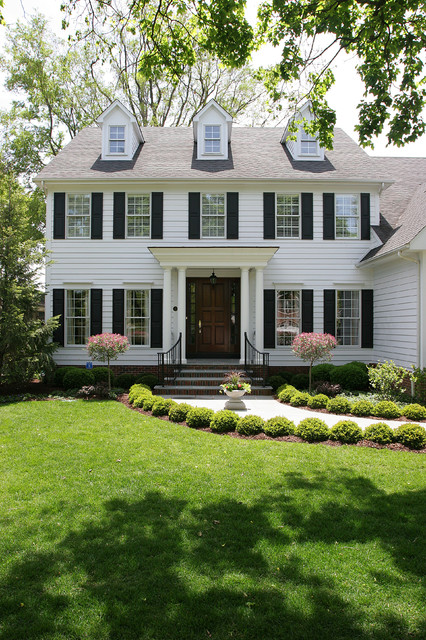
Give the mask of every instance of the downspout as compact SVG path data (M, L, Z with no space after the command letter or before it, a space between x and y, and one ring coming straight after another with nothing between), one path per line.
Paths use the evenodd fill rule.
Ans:
M413 263L418 265L418 301L417 320L418 324L417 347L417 364L416 366L420 368L423 363L421 361L421 355L420 351L421 343L422 328L421 317L421 280L420 261L403 255L402 251L398 251L398 257L402 259ZM411 391L413 397L414 395L414 383L415 382L411 381Z

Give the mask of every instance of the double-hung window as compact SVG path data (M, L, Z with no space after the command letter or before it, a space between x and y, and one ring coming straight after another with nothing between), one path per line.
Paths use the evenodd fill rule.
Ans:
M343 291L337 291L336 300L336 337L339 344L349 346L357 346L360 342L360 324L361 320L360 313L360 291L355 291L345 290Z
M335 235L336 238L359 238L359 226L360 214L359 199L357 195L353 194L335 194L335 222L336 226Z
M126 295L125 332L131 345L149 345L150 341L150 293L149 289L143 289L141 290L127 290Z
M302 131L301 136L301 140L300 145L301 155L318 155L318 142L316 138L310 135L303 130Z
M207 238L214 237L221 238L225 237L225 194L215 194L207 193L202 195L202 209L201 213L202 225L202 237Z
M68 194L67 207L67 238L90 238L91 205L91 198L89 194Z
M291 345L294 338L300 331L301 313L301 295L299 290L278 290L276 300L276 342L277 346L287 346Z
M111 125L109 128L109 153L125 153L125 125Z
M221 151L221 125L205 125L204 130L204 153L219 154Z
M66 333L68 345L86 345L90 332L90 317L89 290L77 289L66 291Z
M150 223L151 219L150 214L150 194L143 194L139 195L127 195L127 237L150 237Z
M300 237L300 201L299 194L277 194L276 199L276 238L289 238L287 237L296 238Z

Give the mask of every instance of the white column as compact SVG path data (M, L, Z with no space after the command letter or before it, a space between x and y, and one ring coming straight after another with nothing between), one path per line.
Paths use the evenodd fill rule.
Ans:
M245 333L249 334L249 269L245 267L241 269L241 274L240 311L241 342L241 353L240 362L243 363L244 359Z
M182 362L186 364L186 268L178 268L178 317L177 338L180 332L182 335Z
M171 314L172 310L171 301L171 268L164 268L163 291L163 350L165 351L169 350L172 345L171 342L172 318Z
M263 302L264 292L263 294L264 281L263 277L264 273L262 268L256 268L256 277L255 300L255 325L256 329L255 338L255 346L259 351L263 351L264 347L264 340L263 342L264 335L263 312Z

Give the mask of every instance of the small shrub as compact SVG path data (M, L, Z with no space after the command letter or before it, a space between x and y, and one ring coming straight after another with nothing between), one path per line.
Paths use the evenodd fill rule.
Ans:
M192 428L202 428L209 427L214 414L214 411L210 409L197 407L192 407L188 413L186 419L188 426Z
M275 393L278 397L279 395L288 385L286 382L279 387L278 388Z
M294 374L291 372L287 370L281 370L278 375L283 378L286 383L290 383Z
M351 414L362 417L363 416L369 416L374 415L374 407L373 403L367 400L360 400L353 403L351 409Z
M373 442L381 444L391 444L394 440L394 432L388 424L381 422L377 422L379 423L372 424L367 427L364 433L364 438Z
M382 398L386 400L390 400L398 397L402 390L404 384L404 380L408 374L407 369L397 366L392 360L379 363L375 366L368 367L368 374L370 385L379 395Z
M348 364L352 366L357 366L363 370L368 376L368 367L365 363L358 361L352 361L348 363Z
M325 381L316 385L315 389L317 394L323 394L331 398L334 397L342 392L342 387L338 384L333 384L330 382Z
M401 417L401 411L396 404L391 401L381 401L375 405L374 410L374 414L375 416L387 419L393 419Z
M327 404L329 400L328 396L324 394L318 394L310 398L308 405L310 408L315 409L326 408Z
M237 426L237 430L239 434L246 435L255 435L262 432L265 424L265 422L261 417L254 415L249 415L242 418L239 422Z
M338 441L347 444L355 443L362 439L362 431L358 424L353 421L347 420L341 420L334 425L331 429L330 439Z
M157 398L153 403L151 411L153 416L164 416L169 414L170 406L172 401L161 398Z
M112 398L116 394L111 394L106 383L102 382L92 385L85 385L76 393L76 397L81 398L85 398L87 399L91 397L102 398Z
M426 419L426 408L419 404L410 404L403 408L403 415L411 420L421 420Z
M336 367L330 374L330 381L334 384L340 384L343 389L352 390L363 390L368 388L369 381L368 374L362 369L358 365L346 364Z
M426 447L426 430L423 426L411 423L407 423L399 426L394 433L396 441L412 449L420 449Z
M215 413L210 423L210 427L213 432L217 433L221 433L232 432L236 430L239 421L239 417L234 411L228 410L221 410Z
M306 392L296 392L296 393L292 395L290 402L291 406L297 407L308 406L309 402L311 398L310 394Z
M319 364L312 367L312 381L325 381L330 382L330 374L337 366L330 363L322 363L324 364Z
M272 437L276 437L290 435L294 434L295 426L293 422L284 417L275 417L267 420L263 428L265 434Z
M129 393L128 400L130 404L134 403L135 399L141 396L144 396L151 395L151 390L144 386L135 384L130 388Z
M119 375L115 378L115 384L127 390L129 390L131 386L135 384L136 382L136 375L134 374L128 373L124 373Z
M144 384L146 385L151 389L152 389L157 385L159 381L157 377L155 375L151 374L141 374L136 377L136 383L140 384Z
M326 408L330 413L339 414L345 414L350 413L351 406L349 401L344 397L338 396L334 398L330 398L327 404Z
M296 387L298 389L308 389L309 387L309 375L307 374L301 373L299 374L295 374L292 378L292 385Z
M324 421L318 418L307 418L302 420L296 428L295 433L298 436L309 442L316 442L323 441L328 439L330 434L330 430Z
M89 385L93 385L95 381L92 371L84 369L77 368L73 368L67 372L64 376L63 381L63 385L65 389L79 389L84 386Z
M285 379L279 375L271 375L267 380L267 385L271 386L274 392L276 392L279 387L286 383Z
M151 411L154 403L156 402L157 398L157 397L151 394L152 395L141 396L142 403L142 407L144 411Z
M185 422L188 413L193 407L186 403L176 403L176 405L172 406L169 411L169 419L174 422Z
M290 402L291 398L294 394L295 393L297 393L297 389L291 385L286 385L286 386L279 394L279 400L286 403Z
M63 382L65 374L69 371L78 369L77 367L69 366L64 366L66 367L61 367L56 369L54 373L54 384L59 386L63 386Z
M154 402L157 398L153 396L152 395L150 391L140 392L134 399L132 403L134 407L139 408L143 408L144 406L145 399L149 398L153 398ZM152 403L151 405L150 409L152 407Z
M95 381L95 383L100 382L104 382L108 383L108 369L109 368L100 366L92 369L92 373L94 377ZM111 372L111 382L112 386L114 384L114 380L115 378L113 372Z

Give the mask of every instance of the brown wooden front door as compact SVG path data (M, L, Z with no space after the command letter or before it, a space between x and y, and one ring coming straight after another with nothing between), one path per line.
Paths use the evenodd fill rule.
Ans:
M218 279L215 285L211 284L209 279L201 278L187 279L187 356L213 357L218 356L227 357L237 357L240 351L239 342L239 279L223 278Z

